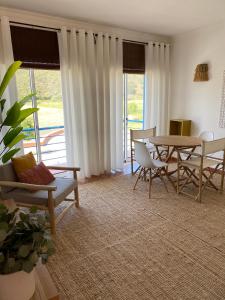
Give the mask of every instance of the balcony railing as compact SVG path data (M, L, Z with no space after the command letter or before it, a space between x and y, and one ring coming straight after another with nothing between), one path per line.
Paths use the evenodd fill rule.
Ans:
M66 163L66 146L65 141L64 126L51 126L47 127L42 127L38 129L40 137L40 144L38 148L35 135L35 128L23 128L23 132L28 135L24 140L23 144L25 153L32 151L37 158L37 151L41 152L41 160L46 162L46 164L61 164ZM143 120L133 120L127 119L127 141L126 145L127 157L128 159L130 156L130 129L143 129Z
M59 164L66 163L66 148L64 130L64 126L51 126L45 127L38 128L39 136L39 143L37 143L37 139L35 133L35 128L24 128L23 131L28 136L24 140L23 145L25 153L32 151L36 157L41 157L42 162L43 160L47 164Z

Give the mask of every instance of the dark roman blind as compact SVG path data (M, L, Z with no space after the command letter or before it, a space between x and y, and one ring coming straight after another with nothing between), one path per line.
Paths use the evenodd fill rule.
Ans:
M136 73L141 74L145 73L145 45L131 42L128 42L124 41L123 44L123 72L126 73Z
M51 69L60 69L58 40L56 32L17 26L12 25L10 26L11 32L12 43L14 58L14 60L20 60L23 62L22 67L28 68Z

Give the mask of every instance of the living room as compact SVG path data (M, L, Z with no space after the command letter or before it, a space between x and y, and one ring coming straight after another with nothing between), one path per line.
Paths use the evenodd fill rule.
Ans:
M52 1L1 0L0 11L0 300L117 299L225 299L225 213L224 190L225 157L225 2L221 0L155 0L138 2L61 0Z

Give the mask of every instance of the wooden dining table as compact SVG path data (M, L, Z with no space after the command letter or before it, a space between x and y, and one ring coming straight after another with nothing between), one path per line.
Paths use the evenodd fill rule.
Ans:
M160 151L160 147L165 146L167 146L169 150L167 156L165 160L167 163L171 159L174 153L181 149L190 149L190 152L195 152L193 151L197 148L196 147L201 145L202 140L200 137L184 136L169 135L166 135L162 136L149 137L149 142L155 146L158 157L161 160L163 160Z
M184 136L169 135L166 135L162 136L149 137L149 142L154 145L157 153L158 158L162 161L169 162L175 152L178 156L179 154L179 159L182 159L178 150L187 149L189 149L190 155L189 155L184 159L189 159L191 155L191 153L195 151L196 147L201 146L202 140L202 139L198 137ZM176 178L175 181L171 179L171 176L177 172L177 168L176 168L171 171L167 170L165 175L167 176L175 190L177 189L177 182ZM168 149L168 153L165 159L162 156L162 152L160 148L161 147L167 147Z

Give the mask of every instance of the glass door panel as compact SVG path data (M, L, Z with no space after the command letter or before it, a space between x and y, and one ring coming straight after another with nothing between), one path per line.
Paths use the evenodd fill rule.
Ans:
M66 151L65 144L64 125L63 102L62 103L61 85L60 70L41 70L35 69L34 72L35 84L35 88L37 92L36 98L37 104L38 109L39 107L38 116L39 129L40 143L40 148L42 160L50 164L58 164L66 162Z
M24 131L27 136L23 143L25 153L32 151L36 157L37 161L43 161L49 165L66 163L66 151L64 131L64 123L63 106L61 90L61 86L60 71L58 70L23 69L19 69L17 73L17 86L19 99L31 93L35 92L36 94L26 105L26 107L37 107L39 108L38 112L23 122Z
M26 155L28 152L32 152L37 160L38 159L37 154L37 150L36 135L34 121L34 116L32 115L33 116L29 116L26 120L22 122L22 125L24 129L23 131L26 136L27 137L23 140L23 144L24 152ZM22 68L18 70L16 75L17 79L17 86L18 98L21 99L31 93L30 71L29 69L22 69ZM25 105L24 108L29 108L33 107L33 103L31 98Z
M124 74L124 161L128 160L130 157L130 129L143 129L143 125L144 123L143 119L144 111L144 74Z

